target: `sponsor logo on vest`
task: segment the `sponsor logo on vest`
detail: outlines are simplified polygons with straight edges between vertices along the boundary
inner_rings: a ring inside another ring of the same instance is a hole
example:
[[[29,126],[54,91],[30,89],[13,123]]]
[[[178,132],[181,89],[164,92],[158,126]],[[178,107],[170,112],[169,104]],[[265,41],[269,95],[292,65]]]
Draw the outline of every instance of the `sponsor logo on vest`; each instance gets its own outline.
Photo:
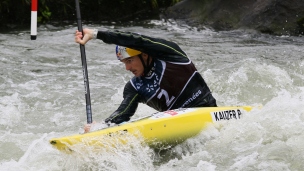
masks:
[[[214,122],[215,121],[225,120],[236,119],[240,119],[241,114],[242,114],[241,110],[237,109],[233,110],[229,110],[221,111],[211,112],[211,114]]]
[[[201,94],[202,94],[201,90],[196,91],[198,92],[192,94],[192,97],[191,97],[187,100],[186,101],[181,107],[183,108],[184,107],[193,101]]]

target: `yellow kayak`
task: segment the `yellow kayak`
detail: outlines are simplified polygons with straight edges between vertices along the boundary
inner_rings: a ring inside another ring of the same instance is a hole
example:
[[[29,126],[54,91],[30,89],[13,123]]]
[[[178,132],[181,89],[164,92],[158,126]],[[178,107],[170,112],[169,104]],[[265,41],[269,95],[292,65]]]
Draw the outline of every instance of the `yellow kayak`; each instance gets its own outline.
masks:
[[[121,124],[84,134],[80,134],[51,139],[50,142],[53,146],[62,151],[73,151],[73,147],[82,144],[85,146],[108,146],[110,140],[110,144],[115,145],[117,142],[124,143],[130,135],[142,138],[150,147],[157,148],[166,145],[175,145],[182,142],[188,138],[192,137],[198,134],[206,127],[208,123],[212,123],[223,120],[239,120],[245,112],[248,112],[253,108],[249,106],[242,106],[240,107],[210,107],[188,108],[184,108],[178,109],[155,113],[147,117],[133,121],[126,122]],[[117,137],[114,141],[113,137]]]

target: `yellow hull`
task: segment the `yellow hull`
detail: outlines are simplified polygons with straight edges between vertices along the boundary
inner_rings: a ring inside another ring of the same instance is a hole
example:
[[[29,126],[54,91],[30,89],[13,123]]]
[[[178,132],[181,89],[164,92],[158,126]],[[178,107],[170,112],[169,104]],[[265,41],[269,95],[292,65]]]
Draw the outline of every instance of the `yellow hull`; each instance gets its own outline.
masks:
[[[102,140],[106,139],[110,139],[118,136],[119,141],[123,143],[125,140],[124,136],[134,135],[135,136],[141,136],[148,145],[157,148],[164,145],[175,145],[182,142],[188,138],[196,135],[204,129],[208,123],[216,122],[222,120],[240,119],[244,111],[249,111],[253,108],[249,106],[243,106],[241,107],[212,107],[190,108],[171,110],[168,111],[155,113],[148,117],[134,121],[129,122],[88,133],[69,136],[58,138],[54,138],[50,140],[50,143],[58,149],[64,151],[71,151],[72,147],[75,145],[83,144],[91,146],[102,146],[104,145]]]

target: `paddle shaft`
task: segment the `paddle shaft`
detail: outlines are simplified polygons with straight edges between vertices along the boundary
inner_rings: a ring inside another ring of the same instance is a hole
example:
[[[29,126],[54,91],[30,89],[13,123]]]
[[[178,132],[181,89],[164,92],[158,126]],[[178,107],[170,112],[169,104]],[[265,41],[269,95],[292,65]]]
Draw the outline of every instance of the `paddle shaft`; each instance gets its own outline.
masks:
[[[86,104],[86,108],[87,122],[88,124],[92,123],[92,118],[91,103],[90,94],[89,83],[87,67],[86,58],[85,50],[85,46],[81,44],[80,43],[80,48],[82,64],[83,74],[84,80],[85,94]],[[78,31],[83,32],[81,18],[79,2],[79,0],[75,0],[76,5],[77,21],[78,27]]]

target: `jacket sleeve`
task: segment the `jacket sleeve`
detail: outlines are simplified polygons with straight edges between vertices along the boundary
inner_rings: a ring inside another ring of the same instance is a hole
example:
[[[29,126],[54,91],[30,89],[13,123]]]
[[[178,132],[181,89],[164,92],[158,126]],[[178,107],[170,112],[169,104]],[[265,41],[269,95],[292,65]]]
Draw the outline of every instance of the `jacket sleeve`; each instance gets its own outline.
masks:
[[[131,86],[130,80],[125,86],[124,88],[123,97],[124,98],[122,102],[116,111],[111,114],[106,120],[105,118],[105,122],[110,122],[118,124],[125,121],[129,121],[131,116],[133,116],[138,106],[139,100],[139,95],[132,85]]]
[[[97,38],[102,40],[104,42],[110,44],[114,44],[127,47],[138,50],[140,51],[148,54],[155,58],[157,58],[161,60],[172,62],[179,62],[186,63],[190,61],[186,54],[176,43],[159,38],[154,38],[136,33],[116,31],[98,31]]]

